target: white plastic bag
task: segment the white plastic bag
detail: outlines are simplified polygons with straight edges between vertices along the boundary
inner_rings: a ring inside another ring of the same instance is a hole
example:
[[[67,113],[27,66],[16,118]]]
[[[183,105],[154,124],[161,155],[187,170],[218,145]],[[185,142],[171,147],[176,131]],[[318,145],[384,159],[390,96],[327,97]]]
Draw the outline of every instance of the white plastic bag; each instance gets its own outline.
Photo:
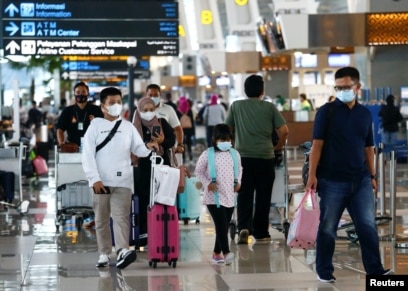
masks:
[[[151,166],[154,167],[153,172],[153,189],[154,202],[162,204],[172,206],[174,206],[176,201],[177,189],[179,184],[180,176],[180,169],[176,168],[165,165],[160,164],[156,164]]]

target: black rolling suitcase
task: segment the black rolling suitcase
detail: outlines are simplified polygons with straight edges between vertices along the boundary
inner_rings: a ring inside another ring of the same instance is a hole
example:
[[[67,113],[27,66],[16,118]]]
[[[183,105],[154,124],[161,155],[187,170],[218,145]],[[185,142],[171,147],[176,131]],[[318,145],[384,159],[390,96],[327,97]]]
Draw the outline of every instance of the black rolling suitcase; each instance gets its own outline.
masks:
[[[139,227],[139,199],[138,195],[134,194],[132,196],[131,206],[130,219],[130,227],[129,242],[129,246],[139,246],[139,232],[140,234]],[[115,243],[115,242],[113,230],[113,223],[112,218],[110,218],[110,223],[112,240],[112,244],[114,247]]]

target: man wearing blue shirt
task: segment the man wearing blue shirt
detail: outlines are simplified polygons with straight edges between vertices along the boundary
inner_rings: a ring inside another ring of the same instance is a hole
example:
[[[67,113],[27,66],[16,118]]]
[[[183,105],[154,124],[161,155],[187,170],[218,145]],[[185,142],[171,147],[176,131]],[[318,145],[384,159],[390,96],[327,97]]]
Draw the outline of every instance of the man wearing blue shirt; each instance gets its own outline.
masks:
[[[364,268],[369,275],[383,275],[390,274],[392,270],[384,270],[381,261],[379,250],[379,240],[375,220],[375,207],[373,191],[377,187],[374,164],[374,149],[371,114],[367,109],[356,101],[357,93],[361,86],[358,70],[352,67],[345,67],[338,70],[335,74],[335,81],[336,101],[321,106],[316,115],[313,132],[313,144],[309,159],[309,176],[306,187],[307,190],[313,189],[318,191],[320,198],[320,223],[317,236],[316,251],[316,271],[321,282],[333,283],[337,281],[333,275],[334,269],[332,261],[338,224],[345,209],[347,210],[353,220],[360,243]]]

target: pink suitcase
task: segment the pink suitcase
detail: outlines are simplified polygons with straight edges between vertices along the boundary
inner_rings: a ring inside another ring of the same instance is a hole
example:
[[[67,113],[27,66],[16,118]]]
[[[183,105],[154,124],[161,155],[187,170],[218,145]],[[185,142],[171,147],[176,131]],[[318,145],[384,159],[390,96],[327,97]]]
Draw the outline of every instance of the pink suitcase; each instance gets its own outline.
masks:
[[[176,206],[170,206],[154,203],[153,192],[154,167],[152,167],[151,178],[151,186],[150,201],[147,213],[148,250],[148,256],[149,266],[156,268],[158,262],[166,262],[174,268],[176,267],[179,254],[179,234],[178,215]],[[151,158],[152,164],[156,163],[156,156],[159,160],[161,158],[154,153],[153,152]]]
[[[148,255],[149,265],[156,269],[157,265],[157,262],[166,262],[175,269],[179,254],[179,229],[177,209],[175,206],[170,206],[158,204],[154,204],[151,209],[148,209],[147,217],[148,227]]]

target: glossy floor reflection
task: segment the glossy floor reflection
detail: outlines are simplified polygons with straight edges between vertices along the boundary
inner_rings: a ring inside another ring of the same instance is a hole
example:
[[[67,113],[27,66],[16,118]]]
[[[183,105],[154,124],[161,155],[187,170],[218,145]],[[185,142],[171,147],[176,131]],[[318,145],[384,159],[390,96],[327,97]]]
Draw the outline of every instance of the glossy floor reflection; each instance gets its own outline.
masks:
[[[155,269],[148,267],[147,252],[139,252],[137,261],[124,270],[115,269],[115,258],[111,262],[111,266],[103,270],[95,269],[95,263],[98,257],[94,231],[85,229],[78,231],[75,225],[75,218],[69,219],[57,234],[55,224],[55,184],[52,161],[50,161],[49,177],[42,177],[37,183],[26,181],[23,192],[24,198],[30,200],[30,210],[27,216],[20,216],[14,209],[2,210],[0,214],[0,290],[177,290],[348,290],[365,290],[365,277],[359,253],[360,249],[358,243],[352,243],[346,239],[338,239],[334,257],[336,284],[319,283],[314,272],[314,252],[291,249],[285,245],[284,234],[277,229],[271,228],[272,243],[257,243],[250,237],[250,245],[237,245],[231,240],[231,251],[235,252],[236,258],[233,264],[229,266],[212,264],[211,257],[214,240],[214,228],[206,209],[202,206],[201,224],[196,224],[192,220],[187,226],[180,222],[180,256],[176,269],[162,263]],[[408,249],[398,249],[394,247],[395,242],[389,240],[389,225],[379,227],[379,234],[384,238],[381,242],[381,254],[385,267],[394,269],[397,274],[408,274]],[[398,188],[396,231],[399,239],[404,239],[408,229],[408,194],[406,185],[407,173],[407,165],[398,166],[398,178],[400,182]],[[299,182],[301,162],[292,160],[289,164],[291,182]],[[339,232],[339,236],[345,236],[344,232]],[[295,195],[292,200],[297,200]]]

